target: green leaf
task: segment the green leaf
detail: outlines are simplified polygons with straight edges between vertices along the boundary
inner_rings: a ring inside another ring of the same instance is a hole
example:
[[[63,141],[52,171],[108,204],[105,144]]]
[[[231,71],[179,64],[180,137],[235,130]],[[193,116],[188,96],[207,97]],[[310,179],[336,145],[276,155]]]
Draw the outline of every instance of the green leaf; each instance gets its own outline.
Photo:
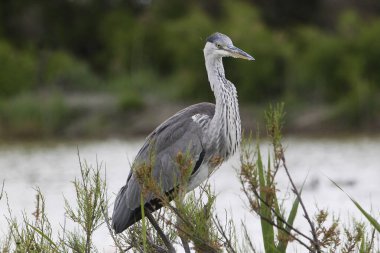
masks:
[[[284,228],[284,224],[280,218],[283,218],[280,207],[280,204],[279,206],[277,195],[274,195],[274,207],[276,212],[279,216],[276,215],[277,220],[277,224],[279,228],[280,229]]]
[[[265,178],[265,173],[263,165],[259,146],[257,146],[257,161],[256,161],[259,174],[260,190],[260,199],[261,197],[260,203],[261,201],[260,208],[260,212],[263,217],[265,217],[261,219],[261,224],[263,240],[264,244],[265,252],[274,252],[275,248],[275,243],[274,230],[272,225],[267,221],[264,218],[266,218],[267,219],[272,221],[271,211],[270,209],[262,200],[266,200],[266,191],[265,189],[267,186]]]
[[[26,223],[27,225],[39,234],[50,243],[50,245],[52,248],[54,252],[59,252],[58,247],[52,240],[51,238],[44,233],[38,228],[28,223]]]
[[[380,224],[367,212],[360,206],[360,204],[348,195],[352,201],[356,206],[362,213],[367,219],[375,229],[379,232],[380,232]]]
[[[293,203],[292,208],[289,214],[287,221],[287,225],[285,227],[286,231],[290,232],[291,230],[291,228],[289,226],[293,226],[294,221],[297,214],[298,208],[300,203],[298,198],[296,196],[296,198]],[[277,247],[280,253],[281,252],[285,253],[288,243],[287,241],[280,241]],[[301,187],[299,194],[301,195],[302,193],[303,188],[306,181],[306,177]],[[282,231],[278,233],[282,233],[284,234],[286,233]]]
[[[366,238],[364,235],[363,238],[362,238],[359,250],[359,253],[365,253],[367,251],[366,244]]]
[[[355,205],[360,211],[367,219],[374,228],[380,233],[380,225],[376,220],[376,219],[371,216],[368,212],[364,210],[360,204],[355,200],[347,193],[335,182],[332,179],[328,178],[332,183],[348,196]]]
[[[281,212],[280,206],[278,202],[277,194],[274,194],[274,200],[273,198],[274,203],[274,207],[277,214],[279,214],[279,216],[276,216],[277,220],[277,224],[280,229],[284,227],[284,223],[282,222],[280,218],[283,218]],[[270,153],[268,150],[268,170],[272,169],[271,168],[270,157]]]
[[[273,182],[270,181],[272,181],[271,174],[271,168],[270,157],[270,153],[268,150],[268,161],[267,172],[266,185],[268,186],[272,185]]]

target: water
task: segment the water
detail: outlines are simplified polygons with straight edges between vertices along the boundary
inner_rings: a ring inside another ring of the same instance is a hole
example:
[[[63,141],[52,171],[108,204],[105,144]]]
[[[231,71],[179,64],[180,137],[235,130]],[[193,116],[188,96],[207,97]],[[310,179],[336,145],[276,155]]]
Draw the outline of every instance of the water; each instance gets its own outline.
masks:
[[[34,212],[35,194],[34,188],[39,187],[45,196],[46,202],[47,214],[56,230],[64,221],[64,214],[63,195],[70,201],[74,199],[74,195],[72,182],[79,174],[78,149],[82,160],[94,165],[98,161],[105,165],[107,172],[107,181],[109,192],[113,198],[121,186],[125,183],[129,171],[129,167],[143,140],[130,142],[115,140],[94,142],[19,144],[6,144],[0,145],[0,180],[5,180],[5,189],[8,195],[10,206],[15,216],[21,217],[23,211],[28,215]],[[341,219],[347,221],[349,215],[358,219],[362,217],[345,194],[332,185],[328,178],[332,179],[340,184],[353,198],[358,200],[366,210],[371,210],[378,218],[380,207],[380,137],[356,137],[344,139],[310,139],[290,138],[285,140],[287,163],[297,185],[301,185],[306,176],[307,180],[303,194],[304,200],[311,215],[318,209],[327,208],[331,213],[340,214]],[[238,223],[243,219],[247,224],[257,246],[261,248],[261,242],[255,234],[260,233],[257,216],[253,218],[247,211],[234,168],[238,167],[238,157],[236,156],[223,166],[211,177],[210,182],[218,195],[216,206],[217,212],[223,215],[225,209],[231,211],[233,219]],[[95,236],[95,244],[105,252],[114,252],[111,239],[103,227]],[[8,212],[3,198],[0,203],[0,230],[1,238],[6,232],[6,221],[3,216]],[[285,174],[280,173],[278,177],[280,189],[285,190],[289,187]],[[295,225],[306,232],[310,231],[300,214]],[[263,147],[263,154],[267,150],[267,146]]]

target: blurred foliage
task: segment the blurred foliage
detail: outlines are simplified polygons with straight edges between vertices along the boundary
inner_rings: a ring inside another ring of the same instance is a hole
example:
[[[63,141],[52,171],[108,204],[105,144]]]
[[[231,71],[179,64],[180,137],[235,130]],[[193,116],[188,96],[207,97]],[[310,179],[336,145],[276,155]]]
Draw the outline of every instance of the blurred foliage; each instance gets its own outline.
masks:
[[[237,86],[241,103],[263,103],[269,100],[282,100],[296,107],[326,105],[331,107],[331,119],[341,120],[351,126],[358,127],[371,124],[373,117],[378,117],[380,92],[380,5],[378,1],[366,0],[360,3],[355,2],[337,1],[333,6],[327,0],[314,0],[306,4],[299,0],[284,1],[276,0],[201,1],[195,0],[184,2],[173,0],[130,0],[126,1],[114,0],[33,1],[5,0],[0,2],[0,57],[1,61],[0,76],[0,97],[5,99],[22,93],[53,89],[62,92],[112,91],[118,98],[120,109],[141,107],[146,100],[151,98],[175,100],[212,100],[213,96],[208,86],[202,50],[207,36],[216,31],[228,34],[237,46],[250,53],[257,59],[254,63],[237,60],[225,59],[227,77]]]
[[[109,89],[117,94],[119,108],[124,112],[129,111],[135,111],[144,108],[144,98],[153,97],[159,96],[162,97],[162,90],[157,90],[156,86],[157,87],[161,87],[161,83],[157,81],[158,77],[155,72],[147,70],[138,70],[134,72],[129,75],[118,75],[109,80]]]
[[[65,90],[91,90],[99,88],[100,84],[100,80],[94,74],[90,69],[88,64],[75,58],[68,53],[61,51],[57,51],[45,54],[45,58],[46,64],[43,75],[44,75],[44,82],[49,85],[57,86]]]
[[[65,105],[60,95],[51,95],[48,97],[39,96],[28,94],[21,94],[10,99],[0,101],[0,132],[7,132],[10,136],[23,137],[47,136],[47,137],[59,134],[62,129],[68,122],[69,114],[68,109]]]
[[[18,51],[14,48],[8,43],[0,40],[0,57],[1,61],[0,74],[0,96],[11,96],[24,91],[33,89],[36,83],[36,70],[37,64],[34,55],[28,52]]]

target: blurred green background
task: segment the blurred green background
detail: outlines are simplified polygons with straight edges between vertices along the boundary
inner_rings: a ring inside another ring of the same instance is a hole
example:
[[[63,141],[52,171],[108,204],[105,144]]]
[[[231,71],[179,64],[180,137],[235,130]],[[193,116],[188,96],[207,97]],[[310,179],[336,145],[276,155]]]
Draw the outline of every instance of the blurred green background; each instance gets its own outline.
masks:
[[[95,138],[144,134],[179,108],[199,101],[213,101],[213,95],[208,85],[202,50],[206,39],[211,33],[218,31],[229,35],[236,45],[254,56],[255,63],[225,58],[226,75],[237,87],[242,110],[243,122],[247,127],[254,126],[262,117],[262,109],[271,103],[284,100],[288,114],[286,132],[320,134],[379,132],[380,126],[380,0],[349,1],[312,0],[308,1],[296,0],[212,0],[208,1],[144,0],[1,0],[0,5],[0,137],[4,139],[49,138],[70,138],[74,137]]]

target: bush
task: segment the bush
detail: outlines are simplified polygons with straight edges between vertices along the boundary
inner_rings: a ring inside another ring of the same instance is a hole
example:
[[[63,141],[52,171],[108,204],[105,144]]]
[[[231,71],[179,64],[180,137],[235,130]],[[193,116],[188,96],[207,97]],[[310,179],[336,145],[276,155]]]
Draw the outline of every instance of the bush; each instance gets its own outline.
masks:
[[[0,41],[0,57],[1,61],[0,74],[0,97],[11,96],[21,92],[31,90],[35,86],[36,82],[36,69],[36,59],[35,55],[27,51],[18,51],[5,41]]]
[[[151,94],[155,92],[146,88],[155,82],[154,77],[151,72],[147,71],[134,73],[133,75],[123,75],[115,77],[109,81],[109,89],[117,94],[119,108],[123,111],[136,110],[141,109],[144,105],[144,95]]]
[[[48,54],[46,60],[46,64],[45,71],[44,75],[45,81],[48,85],[55,85],[62,88],[66,90],[93,90],[99,88],[100,84],[100,81],[96,75],[94,74],[86,63],[75,58],[69,54],[63,51],[56,51]]]
[[[128,92],[126,91],[119,95],[119,107],[124,111],[137,110],[141,109],[144,105],[144,104],[141,98],[135,91],[132,90]]]
[[[375,91],[371,85],[363,80],[359,80],[358,85],[351,90],[347,95],[339,100],[331,111],[330,118],[338,124],[348,126],[350,126],[347,128],[369,129],[372,127],[372,123],[374,119],[378,116],[378,108],[380,108],[380,103],[378,102],[380,97]]]
[[[99,56],[100,61],[108,71],[107,72],[112,75],[118,75],[135,70],[142,60],[141,44],[143,44],[140,36],[141,32],[146,31],[146,28],[141,26],[128,11],[122,10],[113,10],[106,14],[102,19],[100,23],[99,37],[104,45],[104,49]]]
[[[356,46],[355,50],[357,55],[360,57],[363,70],[362,77],[366,80],[368,80],[373,83],[379,93],[380,89],[380,43],[378,43],[380,40],[380,19],[378,19],[368,24],[363,24],[360,28],[359,34],[355,36],[356,40]]]
[[[59,133],[67,123],[68,117],[68,110],[64,103],[63,99],[58,95],[40,96],[33,94],[23,94],[18,96],[1,102],[0,112],[1,126],[5,131],[8,134],[12,136],[29,137],[37,136],[50,136]]]
[[[340,98],[349,88],[349,84],[344,76],[341,75],[341,68],[347,51],[346,43],[338,38],[327,35],[315,28],[306,28],[301,28],[296,31],[295,48],[293,57],[289,61],[291,68],[288,74],[289,80],[289,93],[295,93],[298,98],[304,101],[310,100],[320,102],[330,102]]]
[[[157,65],[163,76],[170,79],[172,89],[176,90],[175,94],[181,99],[186,98],[196,99],[205,98],[209,98],[211,93],[205,93],[207,86],[207,78],[203,56],[203,49],[206,37],[212,29],[213,24],[209,17],[198,7],[193,7],[187,15],[176,18],[175,22],[172,20],[164,20],[160,26],[159,32],[163,34],[157,34],[159,48],[155,47],[151,47],[148,52],[153,55]]]
[[[271,29],[264,24],[260,18],[259,12],[253,7],[248,4],[240,2],[235,4],[226,0],[225,7],[228,11],[228,17],[224,24],[225,33],[230,35],[235,45],[253,56],[257,60],[254,62],[249,62],[241,60],[229,59],[225,59],[226,65],[226,75],[232,82],[236,84],[241,101],[247,103],[259,103],[265,100],[280,98],[283,94],[285,88],[284,83],[284,78],[286,71],[287,51],[290,44],[286,36],[282,33]],[[238,28],[239,27],[243,28],[243,32]]]

